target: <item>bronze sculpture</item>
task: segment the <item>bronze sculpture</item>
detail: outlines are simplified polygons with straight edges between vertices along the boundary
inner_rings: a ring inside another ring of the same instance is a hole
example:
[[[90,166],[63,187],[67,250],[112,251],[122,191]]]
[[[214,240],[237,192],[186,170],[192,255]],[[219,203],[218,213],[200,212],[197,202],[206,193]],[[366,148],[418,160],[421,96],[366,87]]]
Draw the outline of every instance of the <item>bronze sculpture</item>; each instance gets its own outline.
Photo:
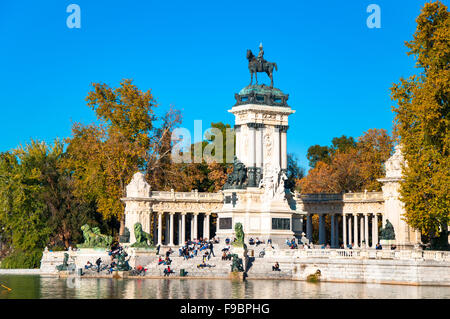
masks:
[[[277,72],[277,64],[264,60],[263,56],[264,52],[261,43],[260,47],[260,51],[257,57],[255,57],[250,49],[247,50],[247,58],[249,62],[248,65],[249,72],[251,73],[251,80],[250,85],[252,85],[253,78],[253,74],[255,74],[256,85],[258,84],[257,77],[257,72],[264,72],[268,75],[271,80],[270,88],[273,88],[273,72],[274,68]]]

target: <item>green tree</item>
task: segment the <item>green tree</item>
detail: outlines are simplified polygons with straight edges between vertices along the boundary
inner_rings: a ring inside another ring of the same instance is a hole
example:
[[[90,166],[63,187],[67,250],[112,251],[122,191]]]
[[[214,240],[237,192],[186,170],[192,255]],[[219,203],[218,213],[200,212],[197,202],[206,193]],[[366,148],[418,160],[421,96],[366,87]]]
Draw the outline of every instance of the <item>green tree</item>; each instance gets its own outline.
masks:
[[[287,180],[285,183],[285,187],[289,189],[293,192],[295,189],[297,179],[298,180],[304,177],[305,173],[304,169],[299,165],[298,159],[296,155],[288,152],[287,157],[287,173],[286,171]]]
[[[449,117],[450,73],[449,67],[450,51],[450,20],[448,8],[439,1],[430,3],[426,3],[417,19],[417,28],[411,41],[405,43],[409,50],[407,54],[415,57],[418,74],[412,76],[407,79],[401,78],[399,83],[394,84],[391,89],[391,96],[397,105],[392,107],[395,113],[395,128],[400,138],[400,142],[407,165],[403,169],[404,180],[401,184],[400,190],[401,198],[405,205],[405,219],[409,225],[421,231],[423,235],[434,239],[441,234],[446,236],[447,226],[449,221],[450,199],[450,163],[449,150],[450,146]]]
[[[330,149],[331,149],[332,153],[335,153],[336,151],[345,152],[353,148],[356,148],[356,141],[352,138],[354,137],[347,137],[344,135],[340,136],[342,137],[334,137],[332,140],[332,145]]]
[[[307,158],[309,162],[309,166],[313,168],[315,167],[317,162],[321,162],[328,163],[330,162],[330,153],[331,151],[329,147],[327,146],[313,145],[308,148],[307,153]]]

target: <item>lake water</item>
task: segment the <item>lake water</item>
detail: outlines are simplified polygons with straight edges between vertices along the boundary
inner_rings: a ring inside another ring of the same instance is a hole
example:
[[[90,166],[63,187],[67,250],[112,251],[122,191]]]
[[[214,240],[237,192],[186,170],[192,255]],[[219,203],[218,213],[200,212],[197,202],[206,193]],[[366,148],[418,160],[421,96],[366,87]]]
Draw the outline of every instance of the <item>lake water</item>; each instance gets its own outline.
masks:
[[[101,278],[63,279],[33,275],[0,275],[0,283],[13,289],[9,292],[0,286],[0,299],[19,298],[31,299],[50,298],[80,299],[115,298],[150,299],[163,299],[210,298],[225,299],[240,298],[282,299],[311,298],[317,299],[326,298],[371,299],[391,299],[402,298],[425,299],[429,298],[450,299],[450,287],[365,284],[343,283],[311,283],[300,281],[276,280],[250,280],[246,282],[232,282],[228,280],[178,279],[127,279],[121,280]]]

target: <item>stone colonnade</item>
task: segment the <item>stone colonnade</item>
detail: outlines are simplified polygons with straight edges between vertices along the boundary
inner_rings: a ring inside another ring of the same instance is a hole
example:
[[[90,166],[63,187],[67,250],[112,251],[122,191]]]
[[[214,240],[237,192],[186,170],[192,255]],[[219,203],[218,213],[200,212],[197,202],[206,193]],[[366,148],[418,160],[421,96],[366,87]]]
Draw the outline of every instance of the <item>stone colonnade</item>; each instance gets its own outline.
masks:
[[[152,219],[154,233],[152,236],[156,245],[164,245],[169,246],[182,245],[188,240],[192,240],[202,238],[211,238],[211,224],[212,220],[211,216],[212,212],[194,212],[190,213],[186,212],[154,212],[150,213],[155,217],[149,219]],[[163,239],[163,228],[165,229],[164,240]]]
[[[325,244],[330,243],[331,248],[338,248],[342,242],[346,248],[349,245],[353,245],[353,248],[375,248],[376,244],[379,242],[378,225],[382,218],[382,213],[345,213],[341,214],[335,213],[318,213],[319,219],[319,239],[318,244],[322,245]],[[313,213],[306,213],[306,237],[311,241],[313,241],[313,226],[312,219]],[[329,215],[331,229],[330,234],[330,238],[327,238],[327,234],[325,226],[325,215]],[[338,227],[340,221],[342,228]],[[342,241],[339,240],[341,234]]]

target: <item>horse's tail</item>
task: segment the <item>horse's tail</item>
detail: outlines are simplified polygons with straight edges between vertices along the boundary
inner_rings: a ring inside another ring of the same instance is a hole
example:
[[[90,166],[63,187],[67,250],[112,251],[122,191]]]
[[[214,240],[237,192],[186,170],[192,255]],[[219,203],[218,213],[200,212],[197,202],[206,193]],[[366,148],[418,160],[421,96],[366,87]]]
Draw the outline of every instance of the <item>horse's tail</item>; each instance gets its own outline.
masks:
[[[275,63],[273,63],[274,66],[276,71],[277,71],[277,64]]]

